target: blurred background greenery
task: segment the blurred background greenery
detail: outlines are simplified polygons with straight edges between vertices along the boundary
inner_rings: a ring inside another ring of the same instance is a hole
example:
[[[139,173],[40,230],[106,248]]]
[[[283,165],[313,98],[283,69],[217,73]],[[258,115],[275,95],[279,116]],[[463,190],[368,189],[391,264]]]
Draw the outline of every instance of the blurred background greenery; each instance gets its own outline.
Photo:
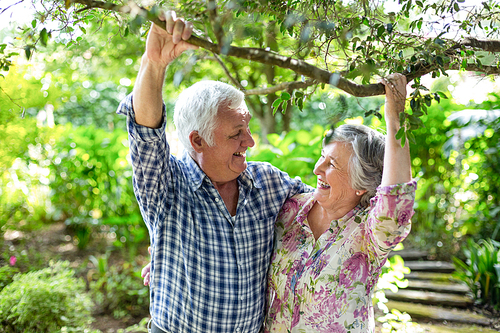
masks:
[[[65,292],[82,295],[77,313],[66,313],[67,321],[56,326],[76,330],[88,324],[81,314],[106,313],[133,324],[148,313],[148,289],[141,284],[140,269],[148,260],[149,237],[133,194],[125,119],[115,114],[118,104],[132,89],[143,50],[144,36],[132,34],[123,39],[114,24],[90,25],[86,37],[71,45],[55,42],[46,46],[44,52],[34,53],[30,61],[20,56],[0,80],[0,246],[2,250],[0,261],[0,308],[11,309],[11,298],[1,297],[35,280],[42,287],[44,279],[57,277],[69,287],[60,289],[59,308],[65,308]],[[462,261],[462,279],[475,286],[477,281],[471,260],[481,261],[480,255],[472,256],[461,248],[478,250],[484,239],[491,239],[488,249],[498,259],[483,276],[490,274],[494,304],[500,303],[500,257],[498,243],[500,238],[500,91],[492,90],[481,100],[466,100],[452,92],[460,87],[464,73],[433,80],[433,88],[447,93],[440,103],[433,101],[422,119],[425,126],[415,131],[416,143],[411,144],[413,175],[419,180],[412,231],[405,243],[406,248],[426,250],[436,259],[451,261],[453,256]],[[267,161],[313,186],[317,182],[311,171],[320,153],[322,137],[331,124],[362,123],[382,130],[385,124],[372,111],[378,111],[383,104],[383,97],[356,98],[327,87],[316,91],[301,108],[290,104],[285,113],[277,112],[271,121],[264,113],[252,120],[251,127],[257,142],[249,155],[250,160]],[[223,70],[209,61],[198,64],[186,75],[185,68],[192,61],[193,54],[187,53],[168,69],[164,94],[167,110],[169,139],[173,146],[177,144],[171,119],[175,98],[181,89],[201,79],[228,80]],[[274,101],[263,96],[248,97],[249,108],[254,112],[270,106]],[[253,83],[256,87],[264,70],[235,61],[234,66],[249,72],[259,72]],[[0,42],[14,38],[13,26],[0,31]],[[36,331],[52,331],[51,327],[38,327],[31,323],[26,328]],[[52,233],[62,237],[58,242],[50,243]],[[86,294],[95,306],[91,309]],[[9,322],[0,316],[0,324]],[[274,76],[288,75],[277,71]]]

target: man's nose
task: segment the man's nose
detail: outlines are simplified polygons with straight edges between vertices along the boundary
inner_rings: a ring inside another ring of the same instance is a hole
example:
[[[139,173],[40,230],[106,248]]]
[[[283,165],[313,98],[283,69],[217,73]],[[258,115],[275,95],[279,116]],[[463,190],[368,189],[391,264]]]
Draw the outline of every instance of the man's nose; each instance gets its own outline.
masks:
[[[253,147],[255,144],[255,142],[251,134],[250,130],[247,130],[245,133],[245,138],[243,140],[242,145],[245,145],[247,147]]]

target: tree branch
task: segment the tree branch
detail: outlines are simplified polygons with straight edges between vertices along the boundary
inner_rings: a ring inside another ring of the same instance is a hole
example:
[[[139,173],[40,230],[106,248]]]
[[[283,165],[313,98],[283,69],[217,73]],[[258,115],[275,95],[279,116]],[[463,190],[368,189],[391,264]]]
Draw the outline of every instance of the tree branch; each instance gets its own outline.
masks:
[[[223,69],[225,73],[230,79],[237,88],[242,91],[245,92],[245,88],[241,85],[241,83],[232,76],[228,69],[223,62],[219,55],[214,53],[214,56],[215,58],[219,63]]]
[[[297,89],[306,88],[310,86],[319,83],[316,81],[311,79],[304,82],[302,81],[287,82],[276,85],[271,87],[251,89],[244,91],[245,95],[265,95],[274,93],[278,91],[287,90],[293,90]]]
[[[460,47],[461,46],[467,46],[480,49],[489,52],[500,52],[500,41],[498,40],[482,40],[474,38],[469,37],[464,39],[461,43],[456,44],[456,46]]]
[[[219,46],[223,45],[223,37],[224,37],[222,28],[219,21],[217,14],[217,6],[216,1],[212,0],[207,0],[207,8],[209,13],[209,17],[212,25],[215,36]]]
[[[12,4],[5,8],[0,12],[0,14],[2,14],[10,8],[23,2],[23,0],[21,0],[16,3]]]
[[[280,55],[273,52],[257,48],[252,48],[238,47],[227,45],[221,50],[218,45],[196,36],[192,36],[186,41],[192,44],[201,47],[214,53],[245,59],[292,70],[298,74],[311,78],[316,83],[323,83],[332,85],[356,97],[365,97],[385,94],[385,89],[382,83],[364,85],[360,85],[343,78],[340,72],[332,72],[319,68],[304,61]],[[123,6],[96,0],[71,0],[72,2],[81,4],[88,7],[99,8],[127,13],[134,15],[141,15],[161,28],[165,29],[165,22],[159,20],[157,16],[152,14],[147,10],[137,5],[131,1],[128,6]],[[496,52],[500,52],[500,41],[487,41],[470,38],[466,38],[463,42],[455,45],[445,52],[453,52],[453,50],[462,46],[466,46],[480,48],[487,51]],[[412,72],[404,71],[408,82],[431,72],[438,67],[435,65],[430,65],[424,62],[420,62],[415,65]],[[466,70],[474,70],[484,72],[488,74],[496,74],[500,73],[499,68],[491,66],[477,66],[472,64],[468,64]],[[460,65],[448,65],[448,69],[459,69]],[[257,92],[257,89],[246,91],[247,94]],[[267,90],[258,89],[263,92],[268,94]]]

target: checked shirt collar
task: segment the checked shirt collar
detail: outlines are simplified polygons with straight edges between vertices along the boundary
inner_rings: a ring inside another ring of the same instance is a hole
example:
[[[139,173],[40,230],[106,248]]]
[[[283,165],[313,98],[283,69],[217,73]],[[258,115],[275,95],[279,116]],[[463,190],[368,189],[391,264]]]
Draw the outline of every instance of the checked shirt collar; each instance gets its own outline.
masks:
[[[193,192],[197,191],[202,185],[204,181],[211,183],[211,181],[207,175],[203,171],[189,154],[185,150],[182,155],[181,159],[185,164],[189,179],[192,183],[192,186],[190,186]],[[239,175],[237,179],[240,184],[245,187],[250,187],[253,185],[256,189],[262,188],[261,179],[256,179],[246,170]]]

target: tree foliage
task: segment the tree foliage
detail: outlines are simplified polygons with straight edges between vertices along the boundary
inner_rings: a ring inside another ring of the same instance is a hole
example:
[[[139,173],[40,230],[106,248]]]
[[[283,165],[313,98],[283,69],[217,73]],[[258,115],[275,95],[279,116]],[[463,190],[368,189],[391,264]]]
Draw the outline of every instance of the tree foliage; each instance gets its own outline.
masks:
[[[394,72],[404,73],[413,84],[414,91],[410,99],[411,113],[402,115],[401,121],[405,130],[399,134],[414,138],[406,132],[423,126],[422,117],[433,100],[440,101],[444,94],[437,92],[430,93],[428,87],[420,83],[420,77],[429,73],[434,77],[446,75],[448,70],[463,70],[494,74],[500,73],[498,30],[500,7],[499,1],[470,2],[469,0],[431,1],[420,0],[378,1],[291,0],[287,1],[265,0],[183,0],[173,3],[160,0],[141,7],[133,2],[84,0],[32,0],[37,15],[32,24],[22,30],[17,49],[22,50],[28,58],[52,41],[68,46],[91,38],[90,27],[104,27],[111,24],[117,29],[116,34],[128,38],[135,34],[144,36],[151,21],[161,24],[157,17],[159,8],[175,9],[179,14],[194,22],[197,35],[188,41],[202,47],[201,51],[193,53],[173,75],[173,83],[179,83],[191,74],[202,60],[221,67],[230,82],[252,97],[247,98],[249,106],[264,126],[265,132],[272,132],[275,126],[274,114],[278,111],[284,112],[284,130],[290,129],[286,114],[293,109],[302,110],[306,100],[322,85],[334,86],[354,96],[370,96],[384,94],[384,87],[376,80]],[[2,43],[1,64],[6,71],[9,67],[13,49]],[[110,43],[104,48],[112,48],[114,43]]]

